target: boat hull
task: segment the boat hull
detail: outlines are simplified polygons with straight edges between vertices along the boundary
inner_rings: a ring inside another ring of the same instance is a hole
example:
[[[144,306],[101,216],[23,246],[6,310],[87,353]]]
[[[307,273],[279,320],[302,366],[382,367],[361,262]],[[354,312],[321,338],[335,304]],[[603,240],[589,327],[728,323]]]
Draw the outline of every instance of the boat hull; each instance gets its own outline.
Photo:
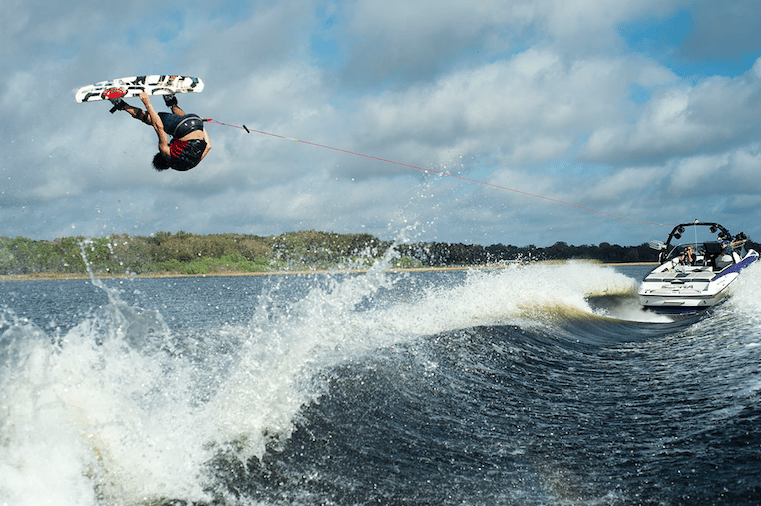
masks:
[[[728,295],[728,291],[725,289],[720,292],[712,295],[689,295],[677,292],[671,293],[650,293],[645,295],[639,294],[640,304],[646,309],[663,314],[678,314],[693,313],[707,309],[719,303]]]
[[[728,287],[738,277],[741,270],[749,266],[758,259],[758,254],[753,250],[746,258],[718,274],[714,273],[708,268],[688,268],[680,270],[675,266],[660,266],[645,277],[638,290],[638,294],[641,305],[645,308],[660,313],[677,314],[700,311],[716,305],[729,295]]]

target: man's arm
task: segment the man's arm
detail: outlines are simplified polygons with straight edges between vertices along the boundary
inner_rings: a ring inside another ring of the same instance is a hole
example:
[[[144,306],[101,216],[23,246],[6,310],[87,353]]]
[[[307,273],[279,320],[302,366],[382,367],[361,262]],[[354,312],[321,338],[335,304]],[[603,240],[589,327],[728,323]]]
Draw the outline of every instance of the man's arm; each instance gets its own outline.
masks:
[[[147,114],[150,116],[151,123],[157,134],[159,141],[159,151],[167,157],[171,156],[168,137],[164,129],[163,123],[161,119],[153,106],[147,93],[144,92],[139,95],[141,99],[146,107]]]

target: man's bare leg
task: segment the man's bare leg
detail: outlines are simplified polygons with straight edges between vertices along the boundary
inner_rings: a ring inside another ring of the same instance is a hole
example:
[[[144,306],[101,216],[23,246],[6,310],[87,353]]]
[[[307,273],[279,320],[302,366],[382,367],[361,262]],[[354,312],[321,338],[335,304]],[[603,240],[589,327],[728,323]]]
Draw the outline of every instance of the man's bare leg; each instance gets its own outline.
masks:
[[[152,125],[151,119],[148,113],[140,108],[128,105],[122,110],[124,110],[134,117],[134,118],[139,120],[148,125]]]
[[[149,114],[145,111],[137,107],[130,105],[121,98],[114,99],[110,99],[114,107],[111,110],[112,113],[117,110],[121,110],[125,111],[135,118],[139,120],[148,125],[152,125],[151,119]]]

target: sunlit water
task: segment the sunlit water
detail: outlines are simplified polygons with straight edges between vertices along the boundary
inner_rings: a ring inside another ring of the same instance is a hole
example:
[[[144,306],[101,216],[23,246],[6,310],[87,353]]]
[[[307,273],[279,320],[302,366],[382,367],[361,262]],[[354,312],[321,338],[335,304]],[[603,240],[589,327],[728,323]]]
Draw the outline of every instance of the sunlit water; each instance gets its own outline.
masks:
[[[673,321],[642,312],[634,292],[647,267],[610,268],[583,263],[530,265],[491,271],[388,273],[379,268],[366,274],[0,283],[0,506],[64,505],[208,504],[231,505],[306,504],[510,505],[753,504],[761,503],[761,369],[761,265],[751,266],[733,285],[729,301],[702,317]]]

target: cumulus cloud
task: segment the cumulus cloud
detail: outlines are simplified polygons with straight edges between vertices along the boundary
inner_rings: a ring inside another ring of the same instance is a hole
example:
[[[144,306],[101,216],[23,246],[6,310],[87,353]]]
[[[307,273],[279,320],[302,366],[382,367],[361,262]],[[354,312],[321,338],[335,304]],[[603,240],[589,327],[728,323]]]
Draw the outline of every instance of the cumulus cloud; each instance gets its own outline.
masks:
[[[608,163],[642,161],[701,153],[710,153],[725,150],[741,141],[747,142],[755,137],[761,105],[760,101],[761,83],[754,68],[748,72],[735,78],[715,76],[700,80],[696,85],[683,83],[658,90],[635,118],[633,122],[623,122],[598,129],[590,137],[585,149],[585,157],[591,161]]]

